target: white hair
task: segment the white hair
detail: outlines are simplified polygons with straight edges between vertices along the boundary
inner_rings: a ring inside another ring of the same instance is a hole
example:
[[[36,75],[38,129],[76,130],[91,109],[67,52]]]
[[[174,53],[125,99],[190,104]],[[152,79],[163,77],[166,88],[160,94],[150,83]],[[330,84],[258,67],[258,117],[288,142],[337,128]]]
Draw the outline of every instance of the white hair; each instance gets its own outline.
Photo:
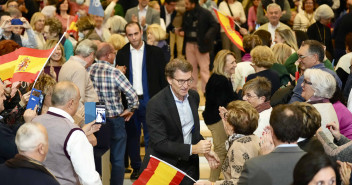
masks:
[[[127,22],[123,17],[116,15],[115,16],[108,18],[107,23],[106,21],[106,26],[111,28],[110,32],[111,31],[113,33],[117,33],[122,34],[120,33],[125,33],[125,26],[127,23]]]
[[[43,126],[39,123],[24,123],[18,130],[15,138],[15,142],[17,146],[17,148],[19,152],[27,152],[35,150],[39,144],[47,144],[47,142],[45,134],[41,131],[40,126]]]
[[[277,8],[281,11],[282,11],[281,7],[277,4],[276,3],[272,3],[268,5],[266,9],[267,10],[269,10],[269,8]]]
[[[311,81],[313,90],[315,91],[314,95],[318,97],[326,98],[330,99],[333,95],[335,93],[336,87],[336,81],[334,77],[334,76],[327,72],[320,69],[306,69],[304,73],[304,77],[309,79]]]
[[[96,50],[97,52],[97,47],[95,43],[92,41],[88,39],[84,39],[86,40],[81,41],[77,46],[75,50],[75,54],[83,57],[84,58],[88,57],[91,53],[93,53],[95,54]]]

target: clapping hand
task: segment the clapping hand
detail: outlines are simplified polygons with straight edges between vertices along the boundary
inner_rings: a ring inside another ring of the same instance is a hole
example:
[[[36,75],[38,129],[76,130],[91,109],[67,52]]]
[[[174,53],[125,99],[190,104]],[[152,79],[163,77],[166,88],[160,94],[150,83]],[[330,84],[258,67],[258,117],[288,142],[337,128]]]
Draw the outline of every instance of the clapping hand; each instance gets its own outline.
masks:
[[[272,139],[272,135],[271,130],[268,125],[268,127],[265,128],[261,138],[260,139],[260,146],[261,150],[260,151],[261,155],[265,155],[273,151],[275,147]]]

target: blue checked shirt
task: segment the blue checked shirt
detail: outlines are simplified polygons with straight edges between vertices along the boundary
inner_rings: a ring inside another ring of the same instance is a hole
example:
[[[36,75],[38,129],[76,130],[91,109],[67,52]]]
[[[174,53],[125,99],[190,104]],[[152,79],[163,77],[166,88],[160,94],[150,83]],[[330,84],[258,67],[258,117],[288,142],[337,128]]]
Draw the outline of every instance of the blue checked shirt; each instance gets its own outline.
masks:
[[[124,110],[121,99],[121,92],[125,93],[128,104],[128,109],[134,108],[138,108],[139,104],[138,97],[135,91],[132,86],[128,80],[122,72],[115,68],[109,63],[105,61],[98,61],[89,68],[90,77],[93,83],[95,89],[98,95],[100,102],[105,102],[106,108],[106,116],[109,117],[119,116]]]

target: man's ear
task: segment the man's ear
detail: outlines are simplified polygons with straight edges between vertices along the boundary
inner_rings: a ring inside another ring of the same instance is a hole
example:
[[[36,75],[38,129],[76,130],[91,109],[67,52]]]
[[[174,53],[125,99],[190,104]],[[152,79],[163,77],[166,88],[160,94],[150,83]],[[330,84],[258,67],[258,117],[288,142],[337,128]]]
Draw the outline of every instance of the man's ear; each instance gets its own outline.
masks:
[[[172,78],[168,77],[167,76],[167,80],[170,85],[172,84]]]
[[[40,154],[45,155],[45,147],[43,143],[40,143],[38,146],[38,151]]]

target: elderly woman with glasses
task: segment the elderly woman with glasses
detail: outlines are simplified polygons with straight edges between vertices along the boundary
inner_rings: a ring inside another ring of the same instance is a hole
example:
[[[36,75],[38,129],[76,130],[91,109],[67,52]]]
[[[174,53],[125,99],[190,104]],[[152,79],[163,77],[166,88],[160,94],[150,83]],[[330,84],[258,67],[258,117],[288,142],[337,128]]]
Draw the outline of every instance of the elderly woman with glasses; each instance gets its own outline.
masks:
[[[219,106],[226,106],[230,102],[237,99],[237,95],[233,90],[231,79],[231,75],[235,73],[236,66],[237,66],[235,57],[234,53],[228,50],[222,50],[217,53],[214,63],[213,73],[208,81],[206,86],[206,90],[205,99],[206,97],[205,109],[203,113],[203,117],[206,124],[212,134],[214,146],[214,150],[217,154],[220,159],[220,166],[225,158],[227,152],[226,151],[224,144],[227,138],[225,132],[222,121],[219,115]],[[210,180],[214,181],[218,180],[220,173],[220,169],[215,169],[210,171]]]
[[[309,103],[313,105],[318,111],[321,115],[321,127],[331,141],[333,140],[333,138],[329,131],[326,127],[327,123],[335,122],[339,124],[338,118],[333,106],[329,100],[333,95],[336,89],[336,81],[334,77],[330,74],[320,69],[307,69],[304,73],[304,79],[302,85],[301,83],[302,91],[301,96]]]
[[[224,162],[221,169],[224,175],[224,180],[216,182],[212,180],[208,181],[198,181],[195,185],[228,184],[237,184],[243,168],[245,161],[257,156],[260,154],[259,137],[258,137],[252,133],[257,129],[258,123],[259,115],[253,106],[247,102],[243,101],[234,101],[229,103],[225,110],[222,106],[220,115],[221,115],[223,122],[223,126],[227,136],[229,136],[224,145],[228,151]]]

